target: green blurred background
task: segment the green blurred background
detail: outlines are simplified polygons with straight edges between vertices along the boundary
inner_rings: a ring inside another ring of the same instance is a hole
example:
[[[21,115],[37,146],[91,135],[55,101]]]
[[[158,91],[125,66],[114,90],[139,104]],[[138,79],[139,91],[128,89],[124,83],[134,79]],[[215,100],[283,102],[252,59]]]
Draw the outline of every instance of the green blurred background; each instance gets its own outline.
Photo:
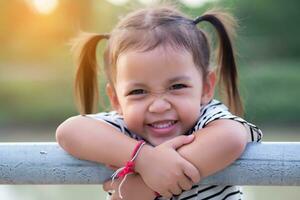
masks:
[[[55,141],[55,128],[64,120],[77,113],[73,100],[72,86],[75,69],[72,59],[69,42],[81,30],[91,32],[109,32],[120,18],[134,8],[152,2],[147,0],[17,0],[0,0],[0,45],[0,142],[29,141]],[[300,1],[294,0],[285,1],[271,0],[178,0],[177,3],[182,7],[183,11],[193,17],[199,15],[208,8],[215,7],[224,7],[234,14],[239,20],[239,27],[235,44],[237,48],[240,77],[240,86],[245,103],[246,113],[245,118],[261,127],[265,134],[265,141],[300,141],[300,105],[298,101],[300,97],[300,46]],[[81,199],[87,197],[91,199],[101,199],[100,186],[0,186],[0,199],[10,200],[21,199]],[[246,187],[245,193],[248,199],[300,199],[300,188],[294,187]],[[98,50],[101,55],[103,43]]]

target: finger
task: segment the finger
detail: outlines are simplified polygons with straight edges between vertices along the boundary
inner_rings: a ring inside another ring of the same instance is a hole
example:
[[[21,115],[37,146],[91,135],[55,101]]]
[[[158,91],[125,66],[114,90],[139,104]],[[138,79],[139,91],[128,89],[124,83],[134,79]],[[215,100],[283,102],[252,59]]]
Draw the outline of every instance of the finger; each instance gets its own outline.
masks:
[[[167,192],[160,193],[160,195],[164,198],[169,199],[173,197],[171,196],[173,196],[171,192],[167,191]]]
[[[185,178],[183,178],[179,180],[178,184],[180,188],[184,191],[190,190],[192,188],[193,184],[192,180],[187,177]]]
[[[186,136],[184,135],[178,136],[166,142],[165,141],[165,145],[166,145],[174,149],[177,149],[186,144],[187,144],[191,143],[194,139],[194,135],[192,134],[193,135]]]
[[[172,188],[171,189],[171,193],[174,195],[178,195],[182,193],[182,190],[178,184],[174,184],[176,185]]]
[[[112,190],[114,189],[112,185],[112,181],[109,180],[109,181],[104,182],[102,188],[103,186],[103,190],[107,192],[107,191]]]
[[[183,171],[186,176],[191,179],[194,184],[199,183],[201,179],[201,175],[199,171],[195,166],[188,162],[186,162],[183,167]]]

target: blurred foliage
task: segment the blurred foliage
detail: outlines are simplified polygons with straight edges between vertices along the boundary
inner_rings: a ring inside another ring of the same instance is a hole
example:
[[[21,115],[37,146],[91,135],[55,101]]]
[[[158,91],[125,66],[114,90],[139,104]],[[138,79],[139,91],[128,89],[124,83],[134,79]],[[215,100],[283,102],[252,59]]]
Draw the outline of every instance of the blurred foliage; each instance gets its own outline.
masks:
[[[263,60],[272,60],[300,59],[300,38],[296,36],[300,35],[300,27],[296,24],[300,24],[300,15],[299,10],[300,2],[296,0],[291,0],[287,2],[276,0],[275,1],[269,0],[259,1],[261,0],[254,0],[250,1],[240,1],[235,10],[238,17],[241,23],[244,37],[241,38],[240,44],[243,55],[247,55],[248,59]]]
[[[245,110],[245,115],[248,120],[257,122],[260,124],[266,124],[270,126],[277,126],[286,125],[299,126],[300,118],[298,114],[300,111],[300,106],[298,102],[300,98],[299,86],[300,84],[300,60],[296,61],[277,61],[275,62],[269,61],[265,63],[260,63],[246,66],[241,68],[240,73],[241,91],[244,98],[246,111]]]
[[[73,65],[69,42],[81,30],[92,32],[109,32],[121,17],[137,5],[137,1],[133,1],[125,6],[115,6],[105,1],[61,0],[55,11],[47,15],[43,15],[32,10],[27,1],[23,0],[11,0],[9,1],[0,1],[0,10],[2,14],[0,25],[0,125],[13,125],[34,124],[55,125],[68,117],[77,113],[73,102],[72,87],[75,68]],[[240,26],[236,44],[239,56],[242,92],[246,102],[246,117],[257,123],[290,124],[299,124],[300,118],[297,114],[300,110],[300,106],[296,103],[300,96],[298,85],[300,85],[299,69],[300,59],[300,29],[298,25],[300,20],[300,1],[292,0],[287,2],[276,0],[245,0],[241,1],[235,0],[222,0],[212,3],[207,3],[198,8],[192,8],[182,5],[183,11],[192,17],[196,17],[209,7],[225,7],[238,18]],[[99,55],[101,54],[104,44],[100,44]]]

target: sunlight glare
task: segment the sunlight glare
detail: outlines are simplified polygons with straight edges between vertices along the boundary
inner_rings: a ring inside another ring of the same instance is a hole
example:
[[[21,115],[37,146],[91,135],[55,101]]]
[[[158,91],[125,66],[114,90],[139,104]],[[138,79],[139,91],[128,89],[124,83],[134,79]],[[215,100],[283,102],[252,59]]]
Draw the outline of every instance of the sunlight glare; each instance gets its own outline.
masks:
[[[159,2],[159,0],[138,0],[141,4],[148,5],[155,4]]]
[[[114,5],[120,6],[124,5],[129,1],[127,0],[105,0],[108,2]]]
[[[217,0],[180,0],[182,3],[189,7],[195,7],[193,8],[199,7],[206,3],[215,1]]]
[[[194,8],[199,7],[206,3],[216,1],[218,0],[180,0],[182,3],[189,7],[190,7]],[[113,5],[122,6],[129,2],[129,0],[105,0]],[[138,0],[141,4],[148,5],[154,4],[159,2],[159,0]]]
[[[31,0],[32,7],[33,6],[36,10],[36,11],[42,14],[49,14],[54,11],[58,4],[58,0]]]

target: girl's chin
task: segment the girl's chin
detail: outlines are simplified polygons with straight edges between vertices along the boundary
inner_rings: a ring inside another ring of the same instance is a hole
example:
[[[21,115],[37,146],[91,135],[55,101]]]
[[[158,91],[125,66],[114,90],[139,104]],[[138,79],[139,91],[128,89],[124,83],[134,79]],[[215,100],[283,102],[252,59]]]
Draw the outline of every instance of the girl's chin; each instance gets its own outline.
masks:
[[[163,143],[164,143],[164,141],[160,141],[154,140],[155,141],[151,140],[149,141],[153,146],[157,146]]]
[[[172,127],[160,130],[159,129],[155,129],[151,127],[149,129],[149,126],[146,132],[145,130],[147,138],[147,139],[153,146],[157,146],[161,144],[174,138],[179,135],[181,135],[181,129],[178,125],[178,123],[177,123],[172,126]]]
[[[166,137],[154,138],[150,138],[148,139],[149,143],[150,143],[154,146],[157,146],[161,144],[174,138],[175,137],[177,136],[173,136],[171,137]]]
[[[166,141],[155,141],[157,140],[153,141],[150,140],[149,142],[154,146],[158,146],[163,143]]]

